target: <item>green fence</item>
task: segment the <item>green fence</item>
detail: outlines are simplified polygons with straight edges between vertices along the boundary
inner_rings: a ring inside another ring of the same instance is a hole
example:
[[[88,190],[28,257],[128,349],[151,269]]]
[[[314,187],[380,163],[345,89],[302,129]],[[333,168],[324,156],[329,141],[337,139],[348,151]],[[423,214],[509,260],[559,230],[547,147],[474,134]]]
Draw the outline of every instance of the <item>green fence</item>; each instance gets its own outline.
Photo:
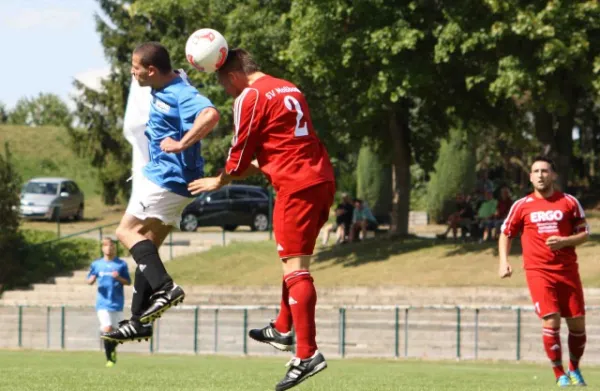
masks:
[[[317,306],[318,343],[327,356],[350,357],[382,357],[395,358],[416,357],[464,359],[545,360],[541,343],[541,323],[530,307],[492,306],[483,307],[461,306]],[[277,306],[225,306],[204,305],[176,307],[154,324],[154,336],[149,343],[121,345],[125,351],[211,354],[276,355],[268,346],[249,341],[248,332],[251,328],[262,327],[277,314]],[[83,350],[98,349],[98,323],[93,307],[49,306],[2,306],[0,310],[0,318],[2,322],[0,347],[13,348]],[[600,316],[599,307],[588,307],[589,335],[597,328],[594,317]],[[600,360],[591,353],[586,353],[586,361]]]

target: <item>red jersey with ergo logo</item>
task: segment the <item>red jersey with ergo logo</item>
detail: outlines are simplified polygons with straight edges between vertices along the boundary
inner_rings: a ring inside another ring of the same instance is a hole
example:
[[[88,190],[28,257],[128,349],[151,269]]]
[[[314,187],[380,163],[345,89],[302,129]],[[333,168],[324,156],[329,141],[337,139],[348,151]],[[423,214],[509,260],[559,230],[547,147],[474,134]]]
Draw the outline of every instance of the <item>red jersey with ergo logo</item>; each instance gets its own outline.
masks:
[[[515,202],[511,208],[507,217],[502,226],[502,232],[510,238],[514,238],[522,231],[521,243],[523,250],[523,261],[525,270],[533,270],[537,269],[554,271],[577,270],[577,258],[574,246],[566,247],[553,252],[545,243],[549,236],[559,236],[566,237],[584,231],[589,232],[589,228],[585,219],[585,213],[578,200],[571,195],[556,191],[549,198],[539,198],[533,193]]]

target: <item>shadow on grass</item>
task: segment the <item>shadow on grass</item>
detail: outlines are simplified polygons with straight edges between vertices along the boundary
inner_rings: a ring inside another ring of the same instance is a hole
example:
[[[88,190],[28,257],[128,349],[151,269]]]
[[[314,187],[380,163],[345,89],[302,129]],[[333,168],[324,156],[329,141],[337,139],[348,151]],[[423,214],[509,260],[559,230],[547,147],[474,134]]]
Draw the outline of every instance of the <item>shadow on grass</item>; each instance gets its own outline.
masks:
[[[345,267],[354,267],[363,265],[368,263],[385,261],[394,256],[410,253],[416,253],[423,250],[439,248],[440,256],[449,257],[471,254],[487,253],[491,250],[494,257],[498,256],[498,241],[489,241],[481,243],[475,242],[466,242],[428,238],[412,236],[402,238],[392,237],[384,234],[375,238],[359,242],[321,248],[314,258],[315,263],[321,263],[332,262],[332,266],[341,264]],[[522,252],[520,239],[514,239],[511,249],[511,255],[519,256]],[[600,243],[600,234],[592,234],[588,242],[596,244]]]

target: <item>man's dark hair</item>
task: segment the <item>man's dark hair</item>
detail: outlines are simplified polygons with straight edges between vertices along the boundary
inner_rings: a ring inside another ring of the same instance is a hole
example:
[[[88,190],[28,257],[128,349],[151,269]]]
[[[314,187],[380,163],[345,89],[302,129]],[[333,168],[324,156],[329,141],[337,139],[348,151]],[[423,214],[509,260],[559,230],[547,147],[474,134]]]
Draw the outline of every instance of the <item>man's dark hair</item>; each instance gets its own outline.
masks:
[[[166,48],[158,42],[145,42],[136,47],[133,53],[139,55],[141,64],[145,67],[153,66],[158,69],[160,73],[165,74],[172,71],[170,56]]]
[[[235,48],[228,51],[227,59],[223,65],[219,68],[218,72],[224,74],[232,72],[241,72],[245,74],[251,74],[260,70],[258,64],[254,60],[250,54],[250,53],[243,49],[239,48]]]
[[[533,158],[531,165],[532,163],[532,165],[536,162],[540,161],[548,163],[551,167],[552,171],[556,172],[556,168],[555,164],[553,160],[546,156],[540,155],[537,156]]]

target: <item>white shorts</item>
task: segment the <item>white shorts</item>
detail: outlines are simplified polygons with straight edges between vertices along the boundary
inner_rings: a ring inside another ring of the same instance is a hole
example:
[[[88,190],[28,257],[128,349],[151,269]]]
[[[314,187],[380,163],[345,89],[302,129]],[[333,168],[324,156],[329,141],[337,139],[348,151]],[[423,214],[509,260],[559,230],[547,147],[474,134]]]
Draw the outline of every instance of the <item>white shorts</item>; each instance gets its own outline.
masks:
[[[141,220],[148,218],[157,218],[167,225],[171,225],[178,227],[181,220],[181,214],[183,210],[189,203],[193,201],[193,198],[184,197],[162,188],[151,181],[139,173],[135,178],[136,183],[132,190],[132,193],[125,213],[135,216]]]
[[[118,323],[124,319],[122,311],[118,311],[98,310],[97,312],[97,316],[100,323],[101,332],[104,328],[111,327],[114,329],[118,328]]]

